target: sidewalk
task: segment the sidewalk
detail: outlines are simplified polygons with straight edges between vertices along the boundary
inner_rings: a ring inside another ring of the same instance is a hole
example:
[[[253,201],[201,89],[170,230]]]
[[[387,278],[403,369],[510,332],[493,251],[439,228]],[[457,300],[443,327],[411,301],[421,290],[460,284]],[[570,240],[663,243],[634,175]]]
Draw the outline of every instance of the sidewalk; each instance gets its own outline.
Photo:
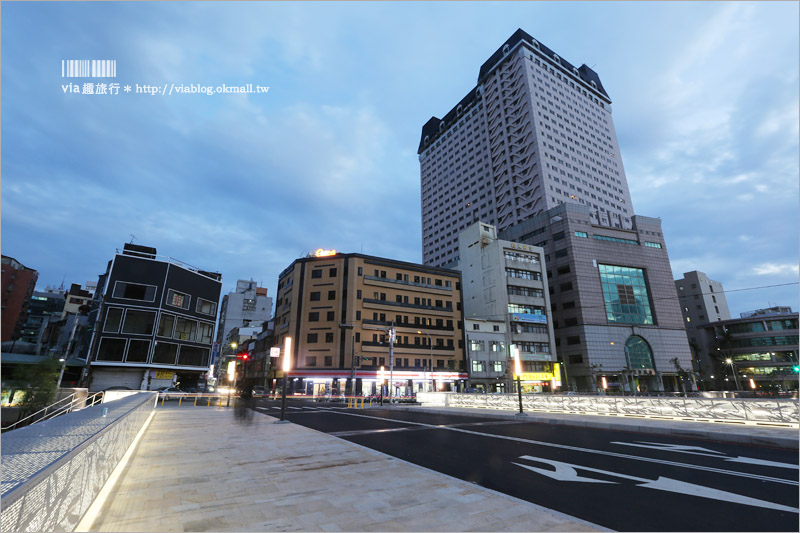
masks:
[[[603,531],[607,529],[409,463],[329,435],[291,423],[275,424],[273,417],[255,413],[249,425],[235,421],[233,410],[215,407],[176,408],[159,406],[131,459],[89,531],[108,532],[231,531]]]
[[[462,414],[503,419],[523,419],[524,421],[595,428],[704,439],[745,444],[762,445],[797,450],[800,443],[800,432],[794,428],[724,423],[714,423],[660,419],[628,416],[612,416],[568,414],[541,412],[526,412],[524,417],[519,417],[515,411],[479,408],[406,406],[400,404],[390,408],[404,410],[423,410],[429,412],[448,414]]]

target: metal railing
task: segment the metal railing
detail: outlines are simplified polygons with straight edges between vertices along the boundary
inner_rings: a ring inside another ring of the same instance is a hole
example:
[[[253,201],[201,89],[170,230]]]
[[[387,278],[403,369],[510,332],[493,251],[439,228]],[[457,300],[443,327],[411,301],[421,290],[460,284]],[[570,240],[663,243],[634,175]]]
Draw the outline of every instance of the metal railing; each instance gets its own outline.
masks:
[[[3,432],[15,429],[19,426],[27,426],[48,420],[61,415],[65,414],[101,403],[103,398],[103,392],[99,392],[85,397],[83,395],[76,392],[41,409],[7,426],[1,428]]]
[[[73,531],[153,411],[156,397],[155,392],[144,392],[126,398],[80,410],[36,425],[21,428],[3,436],[2,473],[2,510],[0,531]]]

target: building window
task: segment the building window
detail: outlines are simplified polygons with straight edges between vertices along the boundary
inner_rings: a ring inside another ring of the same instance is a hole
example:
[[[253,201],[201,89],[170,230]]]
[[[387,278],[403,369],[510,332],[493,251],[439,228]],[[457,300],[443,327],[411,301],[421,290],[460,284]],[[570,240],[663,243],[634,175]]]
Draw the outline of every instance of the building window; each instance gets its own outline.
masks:
[[[659,249],[663,247],[662,246],[660,243],[648,242],[647,241],[644,243],[646,247],[659,248]]]
[[[96,359],[102,361],[122,361],[126,345],[126,339],[110,338],[101,338]]]
[[[362,299],[362,290],[357,290],[357,299]]]
[[[214,325],[215,324],[209,323],[199,322],[199,342],[206,344],[211,344],[212,340]]]
[[[152,363],[175,365],[176,364],[178,344],[159,341],[157,341],[155,345]]]
[[[336,291],[334,290],[329,290],[328,293],[327,299],[330,300],[335,300],[336,296]]]
[[[356,332],[355,335],[355,342],[360,342],[360,332]]]
[[[131,339],[128,345],[128,349],[125,360],[127,362],[146,362],[149,354],[150,340],[145,340]]]
[[[532,271],[509,268],[505,268],[506,276],[513,278],[535,280],[541,280],[541,273]]]
[[[360,265],[357,269],[357,274],[358,276],[362,276],[363,274],[363,267],[360,267]]]
[[[571,354],[568,356],[568,360],[569,364],[581,364],[583,363],[583,359],[582,354]]]
[[[493,331],[498,332],[500,331],[500,327],[497,325],[493,325]]]
[[[155,302],[155,296],[157,291],[157,287],[153,285],[149,285],[126,282],[116,281],[112,297],[117,298],[151,302]]]
[[[636,335],[632,335],[626,340],[625,347],[625,353],[629,369],[654,369],[652,350],[645,339]]]
[[[155,312],[134,310],[128,309],[125,315],[125,318],[121,333],[149,335],[152,335],[156,316]]]
[[[118,308],[109,308],[106,314],[106,319],[103,328],[103,332],[117,333],[120,327],[122,316],[122,309]]]
[[[308,320],[311,322],[315,322],[319,321],[319,312],[309,312],[309,315]]]
[[[561,292],[564,292],[569,291],[573,289],[573,285],[571,281],[566,283],[560,284],[559,288]]]
[[[479,324],[475,323],[474,325],[473,323],[473,330],[479,330],[480,328]]]
[[[326,316],[326,320],[329,321],[334,321],[335,319],[335,312],[333,311],[328,311]]]
[[[331,356],[324,356],[324,366],[329,367],[333,366],[333,357]]]
[[[322,278],[322,270],[320,269],[316,269],[311,271],[311,278],[315,278],[314,279],[318,278]]]
[[[526,305],[522,304],[508,304],[508,313],[516,313],[527,314],[544,315],[544,308],[539,306]]]
[[[181,345],[180,348],[178,358],[178,365],[187,366],[193,366],[197,367],[208,366],[209,351],[208,349],[195,346]]]
[[[481,352],[485,350],[484,341],[480,340],[470,340],[470,350],[476,352]],[[437,339],[437,345],[443,345],[442,339]]]
[[[171,306],[176,307],[183,309],[189,309],[190,298],[188,294],[181,293],[172,289],[169,289],[167,295],[167,300],[166,304]]]
[[[575,231],[575,236],[577,237],[588,238],[588,236],[587,232],[579,231]]]
[[[212,316],[216,316],[216,303],[201,298],[197,298],[196,312],[202,314]]]
[[[310,333],[308,334],[307,335],[307,343],[313,344],[318,342],[318,334],[316,333]]]
[[[594,234],[593,238],[597,240],[602,240],[611,242],[627,244],[634,245],[639,245],[638,241],[629,239],[626,239]]]
[[[361,311],[359,310],[357,311],[356,312],[356,320],[361,320]]]
[[[568,254],[568,252],[566,248],[564,249],[562,249],[555,252],[555,258],[559,258],[566,257]]]
[[[653,314],[643,269],[627,267],[599,264],[599,269],[608,322],[642,324],[654,324]]]
[[[189,320],[182,318],[177,318],[173,338],[186,341],[195,342],[197,329],[197,322],[193,320]]]
[[[328,343],[333,343],[334,341],[334,333],[332,332],[326,332],[325,337],[325,342]]]
[[[320,301],[321,295],[321,293],[317,291],[318,292],[311,292],[310,295],[310,301]]]
[[[337,275],[337,268],[331,268],[329,272],[329,277],[336,277]]]
[[[173,332],[175,319],[175,315],[166,314],[162,314],[159,321],[159,325],[157,335],[161,337],[171,338],[173,336]]]
[[[483,361],[479,361],[473,360],[472,363],[472,372],[484,372],[485,370],[484,363]]]
[[[504,372],[503,363],[504,362],[498,361],[493,361],[493,371],[496,372]]]
[[[317,357],[315,356],[306,356],[306,362],[305,366],[308,367],[313,367],[317,366]]]

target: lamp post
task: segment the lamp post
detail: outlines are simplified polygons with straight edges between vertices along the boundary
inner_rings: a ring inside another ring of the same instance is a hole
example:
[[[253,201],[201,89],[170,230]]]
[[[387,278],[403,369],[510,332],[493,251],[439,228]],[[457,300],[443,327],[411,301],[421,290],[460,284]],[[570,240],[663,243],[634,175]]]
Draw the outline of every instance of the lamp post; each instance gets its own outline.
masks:
[[[740,387],[737,374],[736,375],[736,370],[735,365],[732,359],[733,358],[726,358],[725,362],[731,366],[731,370],[733,374],[734,379],[736,386],[736,390],[739,391],[741,390]]]
[[[57,386],[58,389],[60,389],[64,373],[67,360],[66,356],[64,357],[59,359],[59,360],[62,364],[58,381]]]
[[[430,392],[434,392],[433,376],[432,357],[433,351],[432,336],[425,332],[418,330],[417,333],[426,335],[429,339],[430,352],[429,359],[429,375],[430,385],[431,389]]]
[[[282,389],[281,412],[279,422],[285,422],[286,397],[289,372],[291,368],[291,356],[290,352],[291,346],[291,337],[285,337],[283,365],[282,367],[283,373],[283,385]]]
[[[511,347],[514,359],[515,371],[517,382],[518,395],[519,407],[519,412],[516,416],[525,416],[523,409],[522,399],[521,378],[522,371],[519,350],[515,345]]]
[[[393,378],[394,356],[394,345],[396,333],[394,320],[388,333],[389,337],[389,346],[390,380],[388,395],[389,395],[389,402],[390,404],[394,403],[393,393],[394,383]]]

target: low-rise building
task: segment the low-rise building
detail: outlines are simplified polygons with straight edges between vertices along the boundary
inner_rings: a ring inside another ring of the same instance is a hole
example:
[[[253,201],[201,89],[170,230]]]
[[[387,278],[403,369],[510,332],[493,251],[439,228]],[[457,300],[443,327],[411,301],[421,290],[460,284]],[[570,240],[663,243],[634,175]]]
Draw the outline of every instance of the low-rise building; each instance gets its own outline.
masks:
[[[20,338],[27,316],[28,305],[33,294],[38,277],[38,272],[25,266],[14,258],[2,255],[2,264],[1,286],[2,312],[0,316],[1,324],[0,326],[2,341],[12,341]]]
[[[505,392],[511,390],[509,369],[513,373],[513,363],[510,359],[507,348],[508,344],[508,326],[505,320],[472,319],[468,317],[465,321],[467,355],[469,376],[469,388],[477,392]]]
[[[465,356],[460,272],[360,254],[341,254],[319,250],[316,254],[296,260],[280,274],[276,301],[275,344],[283,347],[286,336],[292,338],[290,389],[311,395],[355,393],[368,395],[380,393],[381,367],[394,395],[407,395],[426,390],[462,390],[466,384]]]

